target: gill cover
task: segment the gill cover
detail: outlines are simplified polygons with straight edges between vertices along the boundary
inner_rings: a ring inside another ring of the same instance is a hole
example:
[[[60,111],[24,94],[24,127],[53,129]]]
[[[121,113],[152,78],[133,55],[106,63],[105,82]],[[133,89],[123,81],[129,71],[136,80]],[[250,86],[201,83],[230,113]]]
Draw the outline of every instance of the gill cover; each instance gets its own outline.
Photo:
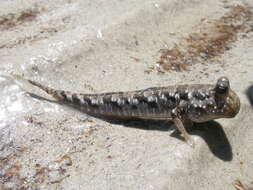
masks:
[[[230,90],[230,85],[229,81],[227,77],[220,77],[215,84],[212,89],[204,89],[207,90],[203,93],[205,94],[204,99],[193,99],[190,103],[188,109],[188,118],[195,122],[204,122],[215,119],[222,118],[231,118],[236,116],[240,109],[240,100],[236,93],[231,89]],[[199,90],[197,90],[197,93],[199,93]],[[210,91],[212,95],[210,97]]]

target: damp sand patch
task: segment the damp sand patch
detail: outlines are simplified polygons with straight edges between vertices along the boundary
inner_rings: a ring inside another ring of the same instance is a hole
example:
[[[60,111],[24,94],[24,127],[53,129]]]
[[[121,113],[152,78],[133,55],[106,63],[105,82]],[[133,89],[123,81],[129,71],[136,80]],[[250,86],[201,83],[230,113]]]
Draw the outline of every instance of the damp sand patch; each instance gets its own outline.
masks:
[[[181,38],[178,43],[171,48],[165,49],[161,49],[160,52],[161,54],[158,62],[158,70],[163,71],[185,71],[190,70],[190,66],[201,63],[212,62],[217,62],[217,58],[218,58],[226,51],[230,49],[235,41],[237,41],[239,33],[246,33],[253,30],[249,27],[252,20],[253,15],[252,11],[249,7],[242,5],[237,5],[229,8],[229,11],[225,15],[218,19],[212,20],[202,19],[200,24],[193,28],[195,32]]]

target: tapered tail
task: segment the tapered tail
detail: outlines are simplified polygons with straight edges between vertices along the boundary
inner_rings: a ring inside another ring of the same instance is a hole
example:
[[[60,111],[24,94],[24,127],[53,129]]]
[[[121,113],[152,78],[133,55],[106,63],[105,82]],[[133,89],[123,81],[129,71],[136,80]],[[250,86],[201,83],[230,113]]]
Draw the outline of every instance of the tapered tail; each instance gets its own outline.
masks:
[[[68,92],[53,89],[53,88],[48,87],[37,82],[33,81],[29,79],[26,79],[29,83],[39,88],[44,91],[48,94],[54,97],[56,100],[61,101],[66,100],[67,98],[67,96],[65,94]],[[66,96],[63,96],[64,95]]]
[[[49,87],[43,85],[37,82],[27,79],[28,82],[33,85],[41,89],[47,93],[54,96],[57,94],[57,91]]]
[[[33,81],[29,79],[25,79],[23,76],[14,74],[13,73],[13,77],[24,82],[27,82],[33,85],[34,86],[35,86],[46,92],[47,94],[52,95],[55,99],[60,100],[63,98],[59,96],[59,90],[56,90],[52,88],[48,87],[37,82]]]

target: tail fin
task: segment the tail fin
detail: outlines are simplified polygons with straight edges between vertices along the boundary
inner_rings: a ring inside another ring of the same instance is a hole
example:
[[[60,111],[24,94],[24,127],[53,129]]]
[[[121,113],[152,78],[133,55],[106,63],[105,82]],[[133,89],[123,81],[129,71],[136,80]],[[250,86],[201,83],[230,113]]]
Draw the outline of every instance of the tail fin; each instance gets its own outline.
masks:
[[[58,94],[58,90],[56,90],[52,88],[48,87],[37,82],[33,81],[29,79],[25,79],[23,76],[19,75],[15,75],[17,74],[13,75],[13,77],[17,79],[22,81],[27,82],[39,88],[44,91],[48,94],[53,96],[54,98],[58,100],[61,99]]]
[[[29,79],[27,79],[28,82],[33,85],[39,88],[44,91],[48,94],[55,96],[57,94],[56,90],[53,89],[49,87],[43,85],[37,82],[33,81]]]

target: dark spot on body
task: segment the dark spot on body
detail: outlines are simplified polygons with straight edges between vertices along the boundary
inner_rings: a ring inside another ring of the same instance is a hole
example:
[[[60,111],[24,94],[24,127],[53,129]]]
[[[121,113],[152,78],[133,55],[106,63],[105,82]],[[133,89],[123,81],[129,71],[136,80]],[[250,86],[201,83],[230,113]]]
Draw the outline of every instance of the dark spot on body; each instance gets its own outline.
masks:
[[[91,101],[89,98],[85,97],[83,97],[84,103],[85,101],[88,105],[92,106]]]
[[[113,108],[118,109],[122,109],[122,106],[117,103],[119,102],[111,102],[111,106],[112,104]]]
[[[67,96],[65,92],[63,91],[61,91],[60,94],[62,96],[63,100],[67,100]]]
[[[203,92],[195,92],[194,95],[194,97],[198,99],[199,100],[204,100],[206,96],[205,95]]]
[[[80,100],[77,95],[78,94],[72,94],[72,99],[73,103],[78,104],[80,104]]]
[[[141,98],[140,96],[139,101],[141,103],[148,104],[149,103],[146,98]]]
[[[188,100],[188,93],[186,92],[181,92],[180,95],[180,99],[184,100]]]
[[[102,97],[103,103],[105,105],[110,103],[110,97],[109,99],[106,95],[105,97]],[[103,96],[103,95],[102,94],[102,96]]]
[[[188,111],[193,114],[197,117],[206,112],[203,108],[199,107],[191,107]]]
[[[138,108],[137,105],[131,105],[131,109],[136,110]]]
[[[167,96],[167,101],[165,105],[163,106],[169,107],[167,108],[171,108],[170,109],[175,107],[177,103],[175,102],[177,102],[175,97],[173,96]]]
[[[125,104],[127,105],[131,104],[130,103],[128,99],[126,99]]]
[[[151,108],[158,108],[158,106],[156,102],[148,102],[148,106]]]
[[[94,108],[98,108],[100,106],[96,105],[92,104],[94,105],[90,105]]]

